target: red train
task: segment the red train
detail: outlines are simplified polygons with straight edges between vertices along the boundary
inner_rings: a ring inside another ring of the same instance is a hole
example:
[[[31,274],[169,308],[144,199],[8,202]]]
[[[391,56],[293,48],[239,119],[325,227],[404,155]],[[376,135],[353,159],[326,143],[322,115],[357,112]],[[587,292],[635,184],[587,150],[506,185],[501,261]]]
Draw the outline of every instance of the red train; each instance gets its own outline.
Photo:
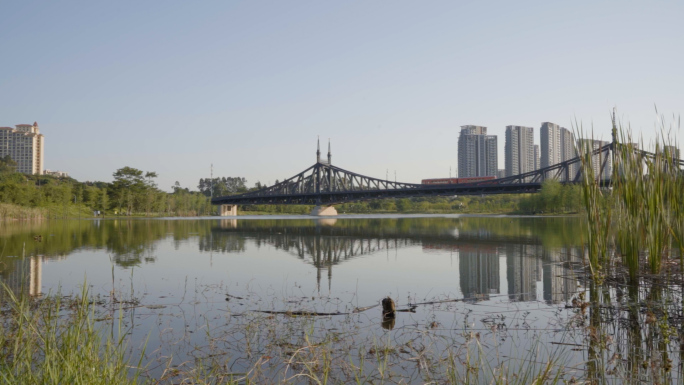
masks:
[[[453,178],[446,178],[428,179],[424,179],[420,182],[423,184],[430,185],[453,184],[460,184],[473,183],[492,180],[497,178],[493,176],[485,176],[483,177],[475,177]]]

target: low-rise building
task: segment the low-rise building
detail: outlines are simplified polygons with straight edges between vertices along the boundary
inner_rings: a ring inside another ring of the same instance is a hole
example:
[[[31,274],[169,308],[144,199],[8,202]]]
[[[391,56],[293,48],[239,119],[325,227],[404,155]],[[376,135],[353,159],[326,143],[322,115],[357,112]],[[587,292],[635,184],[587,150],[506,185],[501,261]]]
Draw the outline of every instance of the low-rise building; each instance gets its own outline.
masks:
[[[45,175],[49,175],[62,178],[68,178],[69,176],[70,175],[66,172],[61,171],[57,170],[49,170],[47,169],[43,171]]]

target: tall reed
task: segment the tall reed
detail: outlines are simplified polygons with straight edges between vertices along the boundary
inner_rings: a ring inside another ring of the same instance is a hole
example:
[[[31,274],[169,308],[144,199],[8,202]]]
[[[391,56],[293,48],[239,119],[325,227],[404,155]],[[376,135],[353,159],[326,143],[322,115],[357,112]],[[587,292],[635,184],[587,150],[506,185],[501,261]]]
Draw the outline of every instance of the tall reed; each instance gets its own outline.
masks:
[[[637,282],[640,267],[639,258],[641,249],[644,242],[643,237],[642,215],[644,208],[644,201],[642,197],[646,182],[643,173],[642,157],[634,154],[640,145],[633,143],[631,131],[622,127],[618,129],[614,120],[613,128],[618,134],[618,141],[616,145],[614,158],[615,162],[613,176],[613,193],[616,197],[615,201],[617,216],[616,244],[623,263],[627,268],[631,282]]]
[[[681,197],[684,185],[681,167],[672,150],[674,146],[671,137],[671,130],[666,127],[661,115],[659,133],[654,144],[654,152],[650,155],[643,151],[644,142],[635,143],[630,128],[617,123],[614,116],[612,121],[613,139],[613,153],[612,190],[601,187],[595,168],[596,155],[591,154],[597,147],[584,140],[579,140],[576,148],[581,160],[583,202],[588,220],[587,235],[590,268],[595,279],[605,275],[605,267],[610,265],[610,252],[613,240],[622,264],[627,269],[631,282],[637,282],[642,268],[642,259],[651,274],[660,274],[664,260],[669,258],[673,240],[678,243],[681,265],[681,258],[684,253],[684,246],[681,241],[684,236],[684,204]],[[584,133],[578,124],[575,132],[581,137]]]
[[[586,231],[589,265],[593,278],[600,281],[605,273],[604,268],[608,260],[610,237],[610,232],[612,209],[606,202],[606,197],[601,186],[600,175],[596,175],[594,168],[595,157],[593,153],[594,149],[593,143],[581,140],[576,143],[576,151],[581,161],[581,170],[582,197],[588,224]],[[585,136],[581,124],[575,123],[574,131],[581,137]]]

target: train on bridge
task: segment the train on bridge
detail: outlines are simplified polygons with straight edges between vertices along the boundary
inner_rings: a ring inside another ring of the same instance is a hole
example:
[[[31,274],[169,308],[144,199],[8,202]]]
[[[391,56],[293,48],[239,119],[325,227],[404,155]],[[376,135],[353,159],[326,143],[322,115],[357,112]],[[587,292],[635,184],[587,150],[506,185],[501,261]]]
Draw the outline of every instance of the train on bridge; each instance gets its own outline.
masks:
[[[420,184],[429,185],[459,184],[474,183],[497,179],[493,176],[485,176],[483,177],[474,177],[452,178],[445,178],[427,179],[423,179]]]

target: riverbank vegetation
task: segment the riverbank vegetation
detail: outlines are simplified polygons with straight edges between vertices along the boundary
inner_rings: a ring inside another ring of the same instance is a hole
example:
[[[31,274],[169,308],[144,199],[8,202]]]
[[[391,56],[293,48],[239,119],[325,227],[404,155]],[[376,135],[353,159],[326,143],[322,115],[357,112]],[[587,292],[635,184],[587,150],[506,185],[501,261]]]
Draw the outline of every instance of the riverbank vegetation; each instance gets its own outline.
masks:
[[[98,216],[184,216],[207,215],[212,213],[212,206],[204,194],[181,187],[177,181],[170,192],[162,191],[155,182],[156,172],[146,172],[130,167],[124,167],[115,171],[112,183],[100,182],[80,182],[71,178],[63,178],[46,175],[28,175],[15,172],[12,159],[2,158],[0,164],[0,219],[74,218]]]
[[[621,383],[681,383],[684,370],[684,335],[682,322],[684,318],[684,231],[684,214],[682,207],[684,192],[684,172],[673,140],[669,135],[680,127],[666,127],[664,117],[660,116],[659,137],[649,146],[633,138],[630,129],[613,119],[614,151],[607,160],[613,164],[611,189],[602,186],[598,176],[605,156],[584,143],[576,148],[582,159],[582,203],[587,225],[583,230],[585,273],[588,283],[586,296],[572,304],[586,310],[589,329],[587,371],[594,383],[614,383],[615,369],[620,368],[628,374]],[[618,322],[618,328],[606,321],[608,317]],[[576,130],[581,134],[583,129],[579,125]],[[649,153],[642,151],[645,147],[651,149]]]
[[[0,318],[0,383],[9,384],[136,384],[141,370],[126,358],[125,331],[120,329],[107,334],[102,327],[96,327],[95,306],[86,289],[79,296],[73,297],[56,294],[42,299],[37,299],[26,296],[15,296],[14,292],[1,284],[2,314]],[[109,316],[112,328],[116,322]]]
[[[596,164],[602,159],[588,147],[578,147],[582,160],[582,190],[583,206],[588,225],[585,232],[589,264],[593,277],[599,281],[608,276],[616,278],[627,276],[632,283],[637,283],[648,274],[657,276],[666,269],[671,272],[671,268],[679,267],[678,275],[684,263],[684,211],[682,207],[684,192],[684,171],[675,151],[674,143],[665,135],[665,127],[661,127],[661,135],[653,145],[653,152],[649,154],[640,150],[644,148],[644,143],[635,143],[630,131],[614,122],[613,129],[616,136],[616,150],[611,154],[613,167],[611,189],[604,188],[596,176]]]
[[[155,181],[157,174],[129,167],[121,168],[113,172],[113,182],[80,182],[71,178],[62,178],[45,175],[27,175],[14,172],[13,160],[4,157],[0,163],[0,220],[14,219],[61,218],[83,218],[95,216],[192,216],[215,215],[216,207],[211,205],[209,198],[244,193],[266,187],[257,181],[252,188],[247,187],[247,180],[242,177],[228,177],[200,179],[197,191],[192,191],[176,182],[172,187],[172,192],[165,192],[158,187]],[[546,181],[540,194],[414,198],[370,200],[336,205],[338,212],[354,214],[375,213],[460,213],[495,214],[558,214],[577,213],[580,209],[579,188],[575,186],[566,186],[554,181]],[[240,214],[308,214],[313,207],[300,205],[256,205],[240,207]]]
[[[544,181],[540,194],[509,194],[482,196],[467,196],[416,198],[384,199],[346,203],[335,206],[338,213],[355,214],[386,213],[419,214],[578,214],[582,209],[580,186],[564,185],[554,180]],[[312,206],[292,205],[256,205],[240,207],[241,213],[246,214],[256,213],[279,214],[309,214]]]

